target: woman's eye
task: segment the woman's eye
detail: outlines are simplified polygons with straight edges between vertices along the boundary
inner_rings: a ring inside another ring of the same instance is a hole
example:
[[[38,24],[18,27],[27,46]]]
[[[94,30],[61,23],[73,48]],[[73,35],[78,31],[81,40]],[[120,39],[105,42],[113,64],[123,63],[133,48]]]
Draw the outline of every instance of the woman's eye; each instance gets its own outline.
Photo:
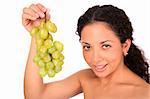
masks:
[[[104,49],[107,49],[111,47],[110,45],[106,44],[102,45],[103,50]]]
[[[83,46],[83,49],[87,51],[90,49],[90,46]]]

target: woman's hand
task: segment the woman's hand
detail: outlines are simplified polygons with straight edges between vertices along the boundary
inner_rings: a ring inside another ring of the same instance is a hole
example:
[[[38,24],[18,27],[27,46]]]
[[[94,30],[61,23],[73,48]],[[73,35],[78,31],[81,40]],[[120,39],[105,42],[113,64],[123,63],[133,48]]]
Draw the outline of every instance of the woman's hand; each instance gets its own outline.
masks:
[[[51,82],[50,82],[46,84],[44,83],[42,78],[38,75],[39,68],[33,61],[33,59],[36,54],[36,41],[34,37],[31,41],[31,44],[30,49],[26,66],[24,80],[24,91],[25,99],[67,99],[82,92],[82,88],[80,82],[81,73],[80,72],[73,74],[75,75],[70,76],[65,79],[59,81]],[[22,19],[22,23],[25,28],[30,32],[33,27],[39,25],[41,20],[50,19],[49,10],[42,5],[40,4],[33,4],[28,7],[25,7],[23,10]]]
[[[45,19],[46,20],[50,19],[49,9],[48,9],[41,4],[39,3],[37,4],[32,4],[28,7],[25,7],[23,10],[22,18],[22,22],[23,26],[27,29],[26,30],[30,32],[34,26],[38,26],[40,24],[41,20]]]

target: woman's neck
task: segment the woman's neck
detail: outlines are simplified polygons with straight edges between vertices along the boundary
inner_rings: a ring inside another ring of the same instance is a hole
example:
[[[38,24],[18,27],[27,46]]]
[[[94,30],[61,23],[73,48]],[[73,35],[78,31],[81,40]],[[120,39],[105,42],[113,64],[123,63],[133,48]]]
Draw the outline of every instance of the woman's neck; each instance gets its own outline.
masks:
[[[129,69],[127,66],[123,65],[121,66],[120,66],[116,69],[118,70],[116,70],[110,74],[106,77],[102,78],[99,78],[100,84],[102,86],[109,86],[113,84],[117,84],[121,83],[119,84],[124,83],[132,83],[132,79],[135,78],[136,75],[130,70]]]

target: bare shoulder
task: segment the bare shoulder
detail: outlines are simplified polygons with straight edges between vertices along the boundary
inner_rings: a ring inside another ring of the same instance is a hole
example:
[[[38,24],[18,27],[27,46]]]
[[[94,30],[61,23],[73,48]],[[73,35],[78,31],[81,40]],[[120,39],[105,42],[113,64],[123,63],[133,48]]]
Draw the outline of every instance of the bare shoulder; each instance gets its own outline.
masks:
[[[88,69],[84,69],[79,71],[78,74],[81,80],[82,79],[87,79],[91,78],[96,77],[96,76],[93,71],[89,68]]]
[[[146,90],[142,90],[146,93],[147,93],[147,97],[149,98],[146,99],[150,99],[150,84],[147,83],[145,89]]]
[[[81,70],[75,73],[74,73],[66,78],[58,81],[47,83],[45,86],[45,91],[43,97],[46,97],[46,99],[53,97],[53,99],[62,99],[62,98],[64,99],[69,98],[78,94],[84,91],[82,90],[83,86],[81,85],[83,85],[81,81],[84,80],[88,79],[85,77],[90,77],[91,74],[92,76],[92,71],[89,69],[84,69],[86,70]],[[59,92],[59,96],[58,94]]]
[[[150,99],[150,84],[147,85],[148,91],[148,95],[149,99]]]
[[[139,83],[140,84],[136,85],[135,89],[136,87],[136,91],[134,92],[138,92],[136,93],[140,95],[140,94],[143,96],[140,96],[144,98],[142,99],[150,99],[150,84],[143,80],[144,81],[139,81]],[[146,98],[143,97],[144,95],[145,97]]]
[[[79,77],[80,83],[82,87],[82,89],[84,92],[88,89],[90,89],[95,86],[96,80],[97,82],[97,77],[93,71],[92,69],[85,69],[80,71],[79,72],[80,77],[79,75]]]

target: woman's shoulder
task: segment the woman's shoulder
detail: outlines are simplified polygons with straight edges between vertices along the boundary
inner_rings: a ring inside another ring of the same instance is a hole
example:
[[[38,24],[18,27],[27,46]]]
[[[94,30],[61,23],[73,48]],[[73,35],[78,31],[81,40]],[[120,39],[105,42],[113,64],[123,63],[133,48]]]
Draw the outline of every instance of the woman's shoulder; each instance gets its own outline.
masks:
[[[87,80],[93,78],[97,77],[96,76],[93,71],[89,68],[85,69],[83,69],[79,71],[76,73],[81,81]]]
[[[150,84],[147,83],[145,86],[145,88],[143,88],[143,92],[146,93],[146,94],[148,98],[145,99],[150,99]]]
[[[147,87],[149,91],[149,95],[150,93],[150,84],[147,84]]]
[[[135,90],[136,88],[135,93],[137,92],[138,93],[144,93],[142,95],[146,97],[146,98],[142,98],[145,99],[150,99],[150,88],[150,84],[143,80],[143,81],[140,82],[139,80],[139,84],[135,86]],[[149,98],[147,98],[148,96]]]
[[[91,77],[95,77],[95,75],[93,71],[89,68],[85,69],[83,69],[78,72],[81,77],[87,77],[85,76]]]
[[[150,84],[147,83],[147,88],[149,97],[150,99]]]
[[[148,84],[148,95],[150,99],[150,84]]]

